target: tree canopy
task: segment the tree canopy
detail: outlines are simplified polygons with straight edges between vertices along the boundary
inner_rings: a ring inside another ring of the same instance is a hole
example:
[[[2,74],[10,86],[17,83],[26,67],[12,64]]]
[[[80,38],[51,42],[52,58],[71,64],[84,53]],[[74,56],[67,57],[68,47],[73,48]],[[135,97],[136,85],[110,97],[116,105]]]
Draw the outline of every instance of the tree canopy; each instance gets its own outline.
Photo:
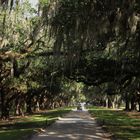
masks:
[[[39,109],[50,108],[69,104],[72,101],[76,100],[78,91],[75,85],[81,89],[81,93],[85,91],[85,96],[89,99],[92,89],[94,100],[98,100],[101,97],[100,103],[106,104],[106,100],[109,100],[108,105],[117,100],[118,105],[120,99],[126,102],[126,109],[130,109],[129,102],[131,102],[131,109],[136,109],[136,104],[140,104],[140,87],[139,83],[140,79],[140,66],[139,62],[140,58],[140,43],[139,39],[140,35],[140,4],[139,0],[120,0],[116,1],[112,0],[60,0],[40,0],[38,4],[38,8],[33,8],[28,0],[23,1],[23,2],[11,0],[1,0],[0,9],[0,76],[0,92],[1,116],[4,119],[9,117],[10,110],[14,109],[17,115],[22,115],[26,112],[30,113],[34,110]],[[77,86],[82,83],[85,86]],[[90,93],[86,95],[86,91]]]

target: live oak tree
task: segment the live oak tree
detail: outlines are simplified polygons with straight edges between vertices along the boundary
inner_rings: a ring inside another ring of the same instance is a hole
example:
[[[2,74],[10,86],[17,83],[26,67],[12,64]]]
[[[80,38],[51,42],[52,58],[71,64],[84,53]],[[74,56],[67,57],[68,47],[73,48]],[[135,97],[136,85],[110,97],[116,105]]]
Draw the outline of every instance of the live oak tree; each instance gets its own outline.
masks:
[[[35,16],[35,9],[31,8],[31,7],[28,1],[25,1],[22,5],[17,1],[13,6],[13,1],[2,1],[1,4],[1,9],[0,22],[1,26],[0,39],[0,52],[1,72],[1,76],[0,74],[1,80],[0,88],[1,90],[1,116],[4,120],[5,119],[9,117],[10,106],[11,108],[15,102],[16,110],[16,114],[21,114],[21,110],[18,106],[23,106],[21,102],[25,102],[25,94],[27,91],[27,82],[26,84],[27,79],[23,77],[23,73],[24,75],[26,71],[30,64],[30,60],[28,57],[33,55],[34,51],[38,50],[40,44],[42,44],[41,40],[42,36],[40,34],[40,18]],[[21,103],[21,105],[18,104]]]
[[[139,60],[139,36],[140,32],[139,27],[140,17],[139,13],[140,3],[138,0],[123,1],[103,0],[96,1],[86,0],[88,1],[80,0],[73,0],[69,1],[61,0],[58,1],[52,0],[49,7],[45,7],[49,9],[49,11],[45,17],[48,21],[47,24],[49,24],[52,37],[55,38],[54,46],[54,50],[59,56],[63,52],[65,55],[66,65],[66,76],[70,78],[89,85],[99,85],[103,83],[113,82],[119,84],[122,93],[126,92],[125,95],[126,105],[126,109],[129,110],[127,105],[130,100],[133,107],[134,102],[137,102],[136,97],[134,93],[136,92],[139,93],[139,83],[136,83],[137,87],[134,92],[128,93],[128,86],[132,85],[132,79],[139,79],[139,69],[140,67],[138,62]],[[134,107],[130,108],[133,109]]]
[[[140,4],[139,0],[120,0],[116,1],[112,0],[100,0],[96,1],[92,0],[40,0],[39,3],[38,9],[34,9],[28,1],[24,1],[22,4],[18,1],[8,0],[1,0],[0,7],[1,14],[0,15],[0,91],[1,117],[4,119],[8,118],[11,108],[14,108],[16,115],[24,115],[24,111],[30,113],[41,108],[41,109],[57,107],[68,103],[76,97],[76,90],[71,90],[71,86],[75,87],[75,83],[70,81],[82,82],[88,86],[92,86],[93,94],[94,97],[102,97],[102,102],[112,100],[112,106],[118,97],[117,104],[120,105],[120,98],[125,101],[127,110],[132,109],[130,110],[136,109],[136,103],[140,104],[140,89],[139,85],[140,67],[139,61],[140,57],[139,41],[140,33]],[[110,103],[104,102],[110,106]],[[131,103],[131,107],[129,107],[129,103]]]

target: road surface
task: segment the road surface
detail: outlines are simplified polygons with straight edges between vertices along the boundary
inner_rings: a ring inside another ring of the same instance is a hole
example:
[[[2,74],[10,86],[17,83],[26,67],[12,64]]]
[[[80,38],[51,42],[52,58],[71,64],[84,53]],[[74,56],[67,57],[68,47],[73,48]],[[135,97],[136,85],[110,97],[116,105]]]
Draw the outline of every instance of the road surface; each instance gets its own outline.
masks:
[[[95,120],[96,119],[91,118],[90,113],[89,115],[88,111],[72,111],[66,115],[62,118],[59,118],[55,123],[50,126],[46,128],[45,132],[41,133],[37,135],[35,135],[30,139],[33,140],[110,140],[109,135],[110,134],[105,133],[102,129],[102,128],[98,126]]]

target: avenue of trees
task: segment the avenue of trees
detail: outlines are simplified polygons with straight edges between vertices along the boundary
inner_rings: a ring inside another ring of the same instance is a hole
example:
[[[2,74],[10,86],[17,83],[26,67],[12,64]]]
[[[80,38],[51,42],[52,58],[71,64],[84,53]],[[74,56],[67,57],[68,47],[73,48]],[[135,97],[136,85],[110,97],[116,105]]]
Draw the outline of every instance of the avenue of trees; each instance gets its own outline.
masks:
[[[32,8],[28,0],[21,4],[19,1],[1,1],[0,30],[0,92],[0,105],[1,119],[8,119],[10,114],[20,115],[24,115],[24,112],[31,113],[40,109],[46,109],[63,106],[68,104],[70,99],[75,97],[74,92],[76,91],[76,87],[70,88],[76,84],[64,77],[63,72],[60,68],[62,64],[60,65],[56,65],[57,63],[56,59],[53,55],[53,51],[51,43],[48,43],[49,39],[47,31],[47,26],[43,25],[44,23],[42,22],[43,18],[41,13],[42,9],[41,5],[40,6],[41,9],[36,9]],[[58,58],[58,62],[60,61]]]
[[[2,119],[8,119],[10,114],[20,115],[24,115],[24,113],[31,113],[40,109],[48,109],[67,105],[71,102],[77,101],[82,92],[87,98],[87,100],[91,101],[95,104],[110,107],[119,108],[124,101],[125,105],[125,110],[140,110],[140,41],[140,0],[65,0],[40,0],[37,8],[32,7],[28,0],[21,1],[17,0],[1,0],[0,3],[0,110]]]
[[[139,39],[140,35],[140,2],[137,0],[132,0],[128,1],[124,0],[119,1],[109,0],[104,1],[104,0],[95,1],[89,0],[77,0],[65,1],[61,0],[58,2],[54,2],[54,8],[52,17],[49,21],[53,31],[55,40],[54,46],[54,50],[58,54],[62,52],[62,50],[67,54],[65,60],[68,63],[66,67],[67,68],[65,75],[71,79],[75,80],[78,82],[82,82],[90,86],[94,86],[95,90],[100,88],[100,92],[97,92],[96,96],[105,95],[100,97],[103,105],[106,104],[110,107],[115,106],[119,106],[120,102],[119,99],[125,101],[126,110],[135,110],[138,103],[140,106],[140,89],[139,80],[140,65],[139,61],[140,57]],[[93,89],[92,94],[96,94]],[[117,103],[114,105],[112,104]]]

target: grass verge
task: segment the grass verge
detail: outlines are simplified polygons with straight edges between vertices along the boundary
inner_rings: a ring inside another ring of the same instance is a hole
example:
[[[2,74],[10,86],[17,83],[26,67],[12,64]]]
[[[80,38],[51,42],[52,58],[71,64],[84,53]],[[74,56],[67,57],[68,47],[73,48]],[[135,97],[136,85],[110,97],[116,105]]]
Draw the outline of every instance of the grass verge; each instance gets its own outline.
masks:
[[[18,117],[14,118],[9,121],[0,121],[0,140],[21,140],[26,139],[26,140],[33,134],[40,130],[40,128],[43,128],[47,126],[48,125],[52,124],[57,118],[62,116],[66,113],[67,113],[72,109],[68,108],[60,108],[62,109],[57,109],[48,111],[46,112],[38,113],[31,115],[23,117]]]
[[[113,134],[113,138],[117,140],[140,140],[140,117],[137,116],[140,116],[140,113],[136,113],[138,114],[135,116],[130,115],[131,113],[126,113],[126,112],[118,110],[114,110],[102,108],[96,107],[93,107],[89,108],[89,111],[93,117],[95,117],[98,123],[105,129],[112,134]],[[133,113],[132,111],[132,115]]]

